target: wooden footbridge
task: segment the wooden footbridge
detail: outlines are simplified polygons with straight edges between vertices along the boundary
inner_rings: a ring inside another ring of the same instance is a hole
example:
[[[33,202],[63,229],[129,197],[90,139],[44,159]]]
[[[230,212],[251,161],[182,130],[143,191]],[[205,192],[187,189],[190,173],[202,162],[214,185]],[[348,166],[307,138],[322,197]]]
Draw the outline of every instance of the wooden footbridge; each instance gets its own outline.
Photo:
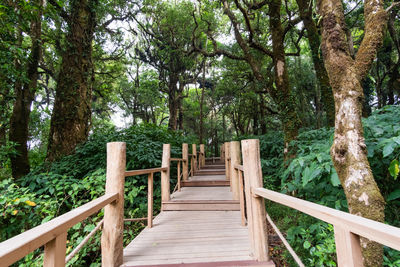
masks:
[[[281,239],[300,267],[304,265],[266,213],[264,198],[293,208],[334,225],[338,266],[362,266],[360,237],[365,237],[400,251],[400,229],[265,189],[263,183],[258,140],[252,139],[239,142],[227,142],[221,146],[221,157],[206,159],[204,145],[200,145],[199,153],[196,145],[192,145],[192,153],[189,154],[188,144],[182,144],[182,158],[171,158],[169,144],[163,145],[162,164],[160,168],[126,171],[126,143],[107,143],[107,175],[105,195],[48,222],[0,243],[0,266],[9,266],[36,249],[44,246],[44,266],[65,266],[67,262],[79,253],[79,249],[92,237],[97,230],[102,230],[101,247],[103,266],[275,266],[268,254],[268,242],[267,219]],[[124,219],[124,203],[125,177],[147,174],[148,184],[148,218]],[[98,212],[104,207],[104,218],[98,225],[70,254],[66,256],[67,231],[75,224]],[[123,249],[124,221],[136,221],[147,220],[147,227]],[[157,216],[153,217],[153,187],[154,173],[161,172],[161,211]],[[170,171],[172,164],[177,164],[177,177],[174,191],[170,186],[171,182]]]

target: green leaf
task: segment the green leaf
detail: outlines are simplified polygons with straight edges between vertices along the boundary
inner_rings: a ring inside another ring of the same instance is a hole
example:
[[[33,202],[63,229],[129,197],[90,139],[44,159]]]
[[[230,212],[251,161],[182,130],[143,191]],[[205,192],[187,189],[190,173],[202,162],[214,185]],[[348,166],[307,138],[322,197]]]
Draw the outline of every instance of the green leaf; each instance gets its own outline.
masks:
[[[399,161],[396,159],[394,160],[390,163],[390,165],[388,169],[390,173],[391,176],[395,178],[393,179],[397,179],[397,177],[400,171],[399,166]]]
[[[331,180],[332,185],[337,187],[338,186],[340,185],[340,181],[338,177],[338,175],[336,171],[333,171],[331,174],[330,180]]]
[[[388,143],[383,149],[383,157],[387,157],[389,155],[394,151],[394,146],[393,148],[394,143]]]
[[[400,189],[397,189],[395,190],[389,194],[386,200],[387,201],[395,200],[396,199],[400,198]]]
[[[311,247],[311,243],[309,241],[305,241],[303,244],[303,246],[306,250],[307,249]]]

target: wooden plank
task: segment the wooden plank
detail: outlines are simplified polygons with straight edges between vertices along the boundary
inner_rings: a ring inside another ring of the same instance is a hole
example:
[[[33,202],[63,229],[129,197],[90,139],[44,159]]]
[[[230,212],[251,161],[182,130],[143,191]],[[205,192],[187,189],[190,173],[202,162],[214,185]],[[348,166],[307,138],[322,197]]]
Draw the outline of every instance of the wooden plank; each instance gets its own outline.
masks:
[[[334,226],[334,230],[336,247],[336,251],[338,263],[338,267],[363,267],[363,261],[362,256],[359,236],[356,235],[344,228],[339,226]]]
[[[247,228],[240,225],[240,211],[164,211],[155,218],[153,228],[142,231],[124,250],[124,264],[121,266],[127,266],[170,263],[175,264],[195,262],[213,262],[227,260],[251,260],[250,251],[250,244],[247,232]]]
[[[126,171],[125,173],[125,177],[141,175],[152,173],[159,172],[167,171],[167,168],[165,167],[163,168],[154,168],[138,170],[134,170]]]
[[[205,148],[204,144],[200,144],[200,168],[203,168],[205,165]]]
[[[196,144],[192,144],[192,153],[193,157],[192,158],[193,162],[192,160],[193,166],[193,172],[192,172],[193,174],[196,170],[197,172],[198,167],[197,156],[197,146]]]
[[[246,224],[245,206],[244,186],[243,174],[242,171],[239,170],[238,172],[239,178],[239,197],[241,216],[241,222],[244,227]]]
[[[241,171],[243,171],[243,165],[235,164],[235,169],[237,169]]]
[[[239,202],[235,203],[231,203],[225,202],[227,203],[199,202],[192,202],[194,203],[186,202],[178,202],[172,201],[170,202],[163,202],[163,210],[168,211],[176,210],[181,211],[192,210],[218,210],[222,211],[229,210],[240,210]]]
[[[281,204],[295,209],[336,226],[344,227],[353,233],[397,250],[400,250],[400,228],[399,228],[382,223],[341,211],[330,208],[310,202],[286,195],[262,188],[253,188],[252,192],[257,195]]]
[[[215,187],[186,187],[182,188],[181,192],[175,192],[175,193],[171,195],[171,201],[180,200],[233,200],[232,198],[232,194],[229,190],[229,187],[217,187],[213,186]]]
[[[252,210],[247,211],[253,215],[248,220],[248,224],[251,225],[252,231],[253,250],[255,258],[259,261],[269,261],[268,246],[268,234],[266,220],[266,215],[264,199],[260,197],[250,195],[249,201],[251,201],[250,209]],[[259,139],[250,139],[248,140],[242,140],[243,170],[244,176],[247,182],[244,188],[263,187],[263,179],[261,167],[259,144]]]
[[[65,232],[55,238],[46,244],[44,249],[44,253],[43,266],[46,267],[64,267],[65,265],[66,247],[67,236],[67,232]]]
[[[161,174],[161,197],[162,201],[168,201],[170,198],[170,144],[163,144],[162,165],[163,168],[167,168],[167,170],[163,171]]]
[[[185,182],[182,182],[182,187],[213,187],[217,186],[224,187],[229,186],[229,181],[189,181]]]
[[[153,173],[149,173],[151,174],[148,174],[148,199],[147,203],[148,207],[147,216],[147,227],[151,228],[153,225],[153,206],[154,202],[153,189]]]
[[[105,195],[90,202],[52,220],[29,230],[21,234],[0,243],[0,266],[7,266],[17,261],[36,249],[44,245],[51,240],[65,232],[74,225],[90,216],[108,204],[113,202],[118,198],[118,194],[117,193]]]
[[[112,205],[106,206],[104,210],[104,220],[101,241],[102,265],[105,266],[117,266],[123,263],[123,245],[124,215],[124,196],[125,180],[126,158],[126,144],[122,142],[107,143],[107,162],[106,185],[106,193],[118,193],[118,200]]]
[[[262,262],[251,260],[237,260],[235,261],[222,261],[212,262],[192,263],[170,264],[145,265],[141,265],[139,266],[146,267],[179,267],[177,266],[184,267],[222,267],[243,266],[249,266],[247,267],[254,266],[274,267],[275,265],[272,261],[266,262]]]
[[[235,165],[240,164],[240,143],[237,141],[234,141],[230,142],[230,157],[231,159],[230,164],[230,168],[229,172],[231,176],[231,183],[232,187],[231,187],[233,195],[233,199],[235,200],[239,200],[239,179],[238,172],[234,167]]]
[[[188,157],[188,145],[189,144],[185,143],[183,144],[182,145],[182,158],[184,159],[182,169],[183,175],[182,177],[183,181],[187,181],[188,179],[188,168],[189,164]]]

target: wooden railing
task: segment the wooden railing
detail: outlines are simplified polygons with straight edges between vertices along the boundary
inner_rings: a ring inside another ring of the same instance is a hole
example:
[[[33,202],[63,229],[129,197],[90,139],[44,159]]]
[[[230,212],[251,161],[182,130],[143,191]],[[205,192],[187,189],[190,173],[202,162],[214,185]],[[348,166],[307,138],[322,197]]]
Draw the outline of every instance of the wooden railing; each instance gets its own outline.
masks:
[[[268,249],[268,237],[266,229],[266,220],[268,220],[292,255],[300,267],[304,265],[285,239],[282,234],[268,215],[265,209],[264,198],[295,209],[331,224],[334,226],[336,249],[338,264],[340,266],[363,266],[361,256],[360,237],[363,237],[400,251],[400,228],[395,227],[327,207],[293,197],[269,190],[263,188],[263,180],[260,159],[259,142],[257,139],[241,141],[242,149],[243,166],[238,163],[234,163],[237,152],[234,147],[238,147],[238,142],[225,143],[224,147],[225,155],[225,160],[230,158],[234,170],[231,175],[232,192],[238,191],[240,195],[244,194],[244,198],[240,197],[242,216],[242,223],[246,219],[249,231],[252,252],[256,259],[261,261],[269,260]],[[245,203],[246,213],[243,213],[244,208],[243,203]],[[233,180],[238,180],[237,186]]]
[[[187,180],[189,176],[188,169],[188,144],[182,144],[182,158],[170,158],[170,144],[163,144],[162,164],[161,168],[156,168],[126,171],[126,144],[122,142],[107,143],[107,170],[105,195],[90,202],[52,220],[5,241],[0,244],[0,266],[9,266],[36,249],[44,246],[44,259],[43,266],[63,266],[77,254],[96,232],[102,228],[101,248],[102,252],[102,266],[118,266],[122,264],[123,254],[123,237],[124,221],[140,221],[147,220],[147,227],[151,228],[153,224],[154,196],[153,191],[154,173],[161,172],[161,196],[162,202],[168,201],[170,197],[170,161],[178,161],[177,187],[180,191],[181,180]],[[126,177],[148,174],[148,209],[146,218],[124,218],[124,190]],[[104,217],[97,225],[66,258],[66,251],[67,231],[73,226],[99,211],[104,208]],[[196,168],[203,163],[197,161],[195,144],[192,144],[193,154],[191,168]],[[199,159],[203,161],[204,145],[200,145]]]

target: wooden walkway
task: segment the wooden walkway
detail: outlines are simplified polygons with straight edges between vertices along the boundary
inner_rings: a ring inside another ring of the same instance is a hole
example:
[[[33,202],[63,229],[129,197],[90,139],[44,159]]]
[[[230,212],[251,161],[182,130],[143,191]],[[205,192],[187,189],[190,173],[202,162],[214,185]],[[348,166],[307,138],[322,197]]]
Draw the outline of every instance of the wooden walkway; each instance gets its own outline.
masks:
[[[255,262],[250,252],[250,241],[247,227],[241,225],[241,218],[239,202],[234,200],[225,176],[223,165],[206,166],[201,170],[196,172],[194,176],[190,178],[180,192],[176,192],[171,195],[171,200],[163,203],[163,211],[154,219],[152,228],[147,228],[140,233],[124,250],[123,266],[145,266],[164,265],[174,266],[179,265],[190,266],[274,266],[271,262]]]

